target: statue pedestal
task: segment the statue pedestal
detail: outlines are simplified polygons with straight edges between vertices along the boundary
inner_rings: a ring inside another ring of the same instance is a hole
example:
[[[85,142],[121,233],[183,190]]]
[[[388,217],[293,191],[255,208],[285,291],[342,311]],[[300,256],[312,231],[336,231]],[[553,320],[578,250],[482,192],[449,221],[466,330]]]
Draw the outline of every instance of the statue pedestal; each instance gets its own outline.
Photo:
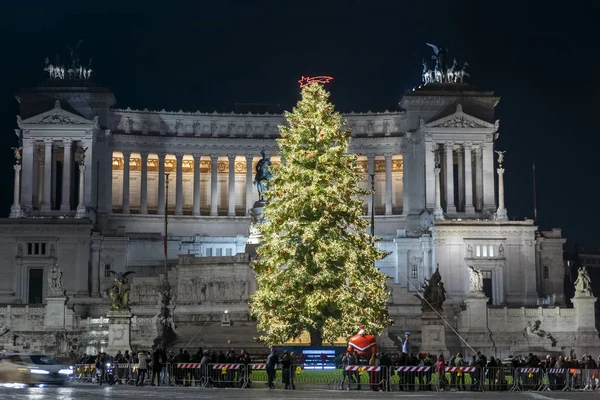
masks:
[[[581,295],[576,292],[575,296],[571,300],[575,309],[577,325],[577,330],[584,331],[595,330],[595,305],[597,298],[593,296],[585,295]]]
[[[130,330],[132,315],[130,311],[124,310],[120,311],[114,310],[110,310],[107,315],[109,319],[108,340],[108,344],[106,350],[105,350],[107,354],[115,354],[119,349],[122,353],[126,350],[131,350],[131,337]]]
[[[263,217],[264,208],[266,205],[266,201],[260,200],[256,202],[251,210],[251,222],[249,230],[249,238],[247,242],[248,245],[257,245],[261,243],[262,239],[262,234],[260,226],[264,221],[264,215]]]
[[[429,353],[436,356],[440,354],[444,355],[445,359],[449,359],[449,352],[446,346],[445,337],[445,323],[438,315],[432,312],[423,312],[421,319],[422,337],[420,351],[425,353]]]
[[[61,329],[72,328],[73,324],[73,311],[66,308],[67,298],[65,297],[50,297],[45,299],[46,303],[44,310],[44,328],[57,328]]]
[[[487,331],[487,305],[488,299],[483,292],[476,292],[470,294],[466,301],[466,309],[468,317],[468,322],[470,331]]]

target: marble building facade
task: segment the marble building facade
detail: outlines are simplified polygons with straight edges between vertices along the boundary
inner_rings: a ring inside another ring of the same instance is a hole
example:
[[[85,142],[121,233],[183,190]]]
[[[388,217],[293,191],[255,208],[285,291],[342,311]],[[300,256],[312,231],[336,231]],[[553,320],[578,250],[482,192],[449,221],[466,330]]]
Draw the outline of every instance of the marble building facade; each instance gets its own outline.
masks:
[[[217,319],[227,307],[240,322],[248,323],[245,302],[253,285],[245,281],[244,256],[250,221],[249,211],[258,197],[252,181],[261,150],[265,150],[277,165],[277,126],[284,123],[283,115],[152,111],[113,108],[116,101],[112,92],[87,80],[49,80],[16,94],[20,107],[15,133],[22,140],[21,158],[15,168],[15,201],[9,218],[0,221],[0,251],[7,261],[0,271],[0,303],[11,306],[0,310],[0,324],[25,332],[31,325],[17,325],[11,313],[16,309],[32,310],[47,305],[46,277],[55,262],[63,270],[71,330],[85,336],[94,324],[101,326],[109,305],[103,293],[113,281],[107,271],[134,271],[132,292],[133,330],[154,323],[158,298],[152,290],[164,267],[163,241],[165,212],[169,214],[168,267],[181,296],[175,321],[190,323]],[[431,83],[405,94],[396,111],[345,114],[347,127],[352,129],[351,151],[357,153],[365,174],[361,186],[370,187],[370,175],[375,174],[375,195],[364,198],[365,217],[369,217],[374,202],[376,235],[382,239],[380,246],[392,253],[376,265],[390,277],[390,312],[397,322],[390,330],[418,330],[420,307],[414,293],[439,265],[448,295],[448,315],[458,329],[466,329],[464,309],[469,297],[468,266],[483,270],[489,309],[564,307],[562,247],[565,242],[560,230],[540,231],[532,220],[513,221],[506,217],[503,192],[498,198],[500,166],[495,161],[494,144],[499,135],[499,122],[493,118],[499,96],[462,83]],[[215,290],[210,281],[215,270],[222,275]],[[131,340],[143,345],[149,338],[140,334]],[[223,291],[225,303],[213,298]],[[203,284],[210,296],[196,288]],[[558,324],[556,330],[573,329]]]

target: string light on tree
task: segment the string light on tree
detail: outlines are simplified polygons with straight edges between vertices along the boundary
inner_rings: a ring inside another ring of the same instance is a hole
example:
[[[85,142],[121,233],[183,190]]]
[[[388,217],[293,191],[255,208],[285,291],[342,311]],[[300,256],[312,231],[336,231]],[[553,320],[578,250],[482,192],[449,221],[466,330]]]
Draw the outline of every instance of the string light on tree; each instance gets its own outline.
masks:
[[[302,89],[302,98],[293,110],[285,114],[287,124],[280,127],[279,154],[285,162],[274,168],[270,187],[266,193],[265,222],[261,227],[263,239],[251,268],[256,272],[257,289],[249,304],[252,315],[257,318],[262,341],[271,344],[285,343],[308,331],[311,337],[311,346],[353,335],[357,326],[364,325],[369,332],[378,333],[391,323],[386,308],[389,294],[386,283],[387,277],[375,267],[375,261],[388,255],[375,246],[377,239],[367,233],[369,222],[363,218],[362,197],[371,193],[359,186],[363,173],[357,161],[357,155],[347,153],[352,134],[341,128],[343,122],[341,116],[328,101],[329,94],[321,85],[332,81],[330,76],[302,77],[299,82]]]

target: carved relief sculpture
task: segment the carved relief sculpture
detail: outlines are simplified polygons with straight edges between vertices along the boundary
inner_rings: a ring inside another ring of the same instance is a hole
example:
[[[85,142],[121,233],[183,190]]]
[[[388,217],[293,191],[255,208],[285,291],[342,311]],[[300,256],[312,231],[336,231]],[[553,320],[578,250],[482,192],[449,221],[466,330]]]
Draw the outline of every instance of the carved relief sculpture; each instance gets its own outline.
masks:
[[[469,266],[470,278],[469,276],[470,290],[470,294],[483,294],[483,275],[481,271],[477,269],[472,266]]]

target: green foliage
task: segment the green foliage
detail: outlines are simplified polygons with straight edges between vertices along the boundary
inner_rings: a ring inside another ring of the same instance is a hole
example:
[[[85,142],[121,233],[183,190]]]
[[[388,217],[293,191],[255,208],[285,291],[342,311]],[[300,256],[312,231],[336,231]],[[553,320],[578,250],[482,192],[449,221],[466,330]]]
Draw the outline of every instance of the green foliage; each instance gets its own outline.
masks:
[[[363,216],[362,197],[372,192],[358,187],[364,174],[357,162],[357,155],[347,153],[351,135],[349,130],[342,129],[342,117],[328,101],[329,93],[316,83],[303,87],[302,98],[292,112],[286,112],[287,125],[279,127],[281,134],[278,144],[283,162],[273,169],[273,176],[270,188],[266,193],[265,222],[262,226],[263,239],[252,267],[256,274],[257,290],[250,302],[251,314],[257,318],[259,331],[263,333],[260,339],[269,344],[281,344],[307,331],[320,334],[326,342],[356,333],[357,326],[364,325],[369,332],[377,333],[390,324],[386,306],[389,296],[386,283],[387,277],[375,267],[375,260],[384,258],[388,253],[378,250],[375,245],[377,239],[366,233],[369,223]]]

